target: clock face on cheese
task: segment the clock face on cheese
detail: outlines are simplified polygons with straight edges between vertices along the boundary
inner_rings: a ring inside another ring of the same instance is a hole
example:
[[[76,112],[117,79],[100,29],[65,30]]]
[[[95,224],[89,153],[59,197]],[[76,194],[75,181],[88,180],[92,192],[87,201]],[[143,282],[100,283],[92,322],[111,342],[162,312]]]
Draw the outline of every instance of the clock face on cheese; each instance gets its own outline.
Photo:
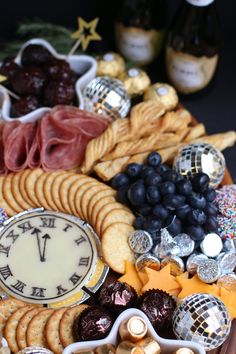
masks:
[[[4,288],[11,295],[24,301],[34,303],[51,303],[60,301],[76,293],[87,283],[93,272],[98,260],[97,246],[94,234],[87,224],[81,220],[65,214],[51,211],[35,211],[11,219],[11,221],[0,231],[0,287]]]

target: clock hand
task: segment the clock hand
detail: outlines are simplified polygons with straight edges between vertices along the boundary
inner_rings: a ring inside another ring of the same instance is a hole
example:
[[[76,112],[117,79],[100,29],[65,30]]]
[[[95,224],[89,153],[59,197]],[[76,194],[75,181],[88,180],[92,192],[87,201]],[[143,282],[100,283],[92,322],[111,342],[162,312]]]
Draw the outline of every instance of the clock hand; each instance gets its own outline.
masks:
[[[42,257],[40,244],[39,233],[43,232],[39,229],[37,228],[33,228],[35,229],[31,232],[31,235],[36,235],[38,248],[40,259],[40,261],[43,261],[43,257]]]
[[[45,254],[46,250],[46,246],[47,240],[51,239],[51,237],[47,234],[46,234],[41,238],[45,240],[44,241],[43,253],[41,261],[44,261],[42,262],[46,261]]]

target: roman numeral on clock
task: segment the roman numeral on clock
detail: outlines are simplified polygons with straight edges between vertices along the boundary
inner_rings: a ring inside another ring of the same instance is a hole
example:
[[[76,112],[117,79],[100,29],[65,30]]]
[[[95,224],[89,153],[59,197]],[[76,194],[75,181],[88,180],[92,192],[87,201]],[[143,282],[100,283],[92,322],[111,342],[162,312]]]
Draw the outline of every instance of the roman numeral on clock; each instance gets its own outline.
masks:
[[[22,233],[26,233],[24,232],[31,230],[33,228],[30,222],[29,221],[25,221],[27,222],[24,222],[18,225],[18,228],[22,229]]]
[[[68,279],[75,285],[80,281],[81,277],[82,276],[80,276],[75,273]]]
[[[40,218],[42,222],[42,224],[38,226],[41,227],[53,228],[57,227],[55,225],[55,218],[41,217]]]
[[[12,243],[14,243],[20,235],[19,234],[15,234],[13,229],[11,232],[10,230],[10,233],[5,237],[7,238],[11,238],[12,239]]]
[[[0,268],[0,273],[2,276],[5,281],[8,277],[13,276],[13,275],[10,269],[9,265],[5,266]]]
[[[57,285],[57,295],[60,295],[68,291],[68,289],[64,289],[60,284],[58,287]]]
[[[38,297],[42,298],[45,297],[44,292],[46,290],[45,288],[33,287],[32,286],[32,291],[31,296]]]
[[[6,257],[8,257],[11,246],[6,247],[1,244],[0,245],[0,253],[6,254]]]
[[[79,261],[79,266],[86,266],[87,267],[89,263],[90,257],[81,257]]]
[[[73,227],[71,226],[73,225],[67,224],[66,223],[65,229],[64,227],[63,231],[67,232],[68,229]]]
[[[22,293],[24,292],[24,288],[26,285],[26,284],[18,280],[17,280],[16,284],[13,285],[12,283],[11,287],[18,291]]]
[[[86,242],[86,240],[83,236],[79,236],[81,237],[76,240],[73,241],[78,245],[79,245],[84,242]]]

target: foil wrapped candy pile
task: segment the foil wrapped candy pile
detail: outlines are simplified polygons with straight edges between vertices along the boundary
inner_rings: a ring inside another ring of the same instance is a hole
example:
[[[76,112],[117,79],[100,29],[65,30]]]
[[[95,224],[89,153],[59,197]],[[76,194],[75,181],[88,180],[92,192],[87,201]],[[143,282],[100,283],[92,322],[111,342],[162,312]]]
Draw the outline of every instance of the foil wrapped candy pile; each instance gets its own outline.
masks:
[[[221,282],[232,282],[236,280],[236,276],[233,272],[236,265],[236,250],[235,243],[232,239],[222,240],[219,235],[212,233],[206,234],[199,247],[199,251],[196,251],[196,245],[189,235],[183,233],[176,236],[172,237],[166,228],[162,228],[160,235],[160,240],[154,241],[151,234],[144,230],[137,230],[132,233],[129,238],[129,245],[135,255],[137,272],[141,270],[145,267],[149,267],[158,270],[169,263],[171,264],[171,273],[175,276],[182,274],[186,270],[192,275],[197,273],[200,280],[206,283],[212,283],[216,281]]]

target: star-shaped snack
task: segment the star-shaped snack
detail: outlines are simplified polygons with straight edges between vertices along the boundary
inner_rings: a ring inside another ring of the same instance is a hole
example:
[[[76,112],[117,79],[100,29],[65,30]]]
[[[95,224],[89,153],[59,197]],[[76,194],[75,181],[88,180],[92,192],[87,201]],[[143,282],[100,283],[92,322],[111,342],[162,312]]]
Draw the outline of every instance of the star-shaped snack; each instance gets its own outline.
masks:
[[[175,277],[170,274],[171,269],[171,265],[169,264],[165,266],[165,267],[158,271],[145,267],[145,271],[148,277],[148,281],[144,286],[141,291],[144,292],[151,289],[157,289],[165,291],[171,295],[175,295],[177,291],[180,287],[179,283],[175,280]]]
[[[224,303],[228,310],[232,319],[236,318],[236,292],[232,291],[230,291],[222,287],[220,289],[220,295],[219,297],[223,303]]]
[[[211,285],[204,283],[198,278],[197,274],[195,274],[192,278],[188,279],[178,276],[176,277],[176,281],[177,281],[179,285],[182,289],[178,296],[178,298],[184,298],[188,296],[189,295],[196,293],[205,293],[212,294],[213,291],[214,293],[214,287]]]
[[[101,40],[101,36],[96,32],[96,27],[98,23],[99,19],[97,18],[89,22],[87,22],[83,19],[80,17],[78,17],[78,30],[74,32],[71,36],[74,39],[80,40],[82,47],[83,50],[85,51],[87,48],[91,40]]]
[[[118,279],[120,282],[124,282],[128,284],[134,288],[137,292],[139,295],[141,292],[141,290],[143,285],[140,279],[136,270],[135,265],[128,261],[125,261],[125,274]]]

